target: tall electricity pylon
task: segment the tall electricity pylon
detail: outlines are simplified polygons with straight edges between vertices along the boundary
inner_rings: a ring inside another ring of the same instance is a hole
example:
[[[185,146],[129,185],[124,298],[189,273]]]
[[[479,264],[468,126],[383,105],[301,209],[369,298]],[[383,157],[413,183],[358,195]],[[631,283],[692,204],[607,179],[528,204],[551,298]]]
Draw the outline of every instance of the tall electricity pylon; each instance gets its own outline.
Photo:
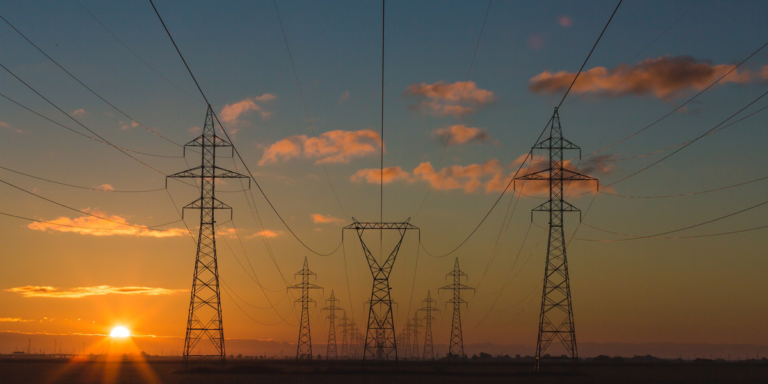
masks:
[[[468,278],[467,274],[460,270],[458,258],[456,258],[455,263],[454,270],[447,274],[446,277],[453,277],[453,284],[440,288],[440,290],[444,289],[453,291],[453,298],[445,303],[447,304],[453,304],[453,315],[448,357],[455,358],[465,359],[461,320],[461,304],[467,304],[467,302],[461,298],[461,291],[470,290],[474,291],[474,288],[461,284],[461,277]]]
[[[309,360],[313,359],[312,351],[310,325],[309,318],[309,303],[313,303],[316,301],[309,297],[309,289],[321,289],[323,288],[309,282],[311,276],[316,276],[316,274],[309,270],[306,256],[305,258],[303,268],[294,275],[301,275],[301,283],[290,286],[287,289],[297,289],[301,290],[301,297],[295,301],[302,304],[301,321],[297,349],[297,360],[301,360],[305,359]]]
[[[433,306],[437,302],[431,298],[431,292],[428,290],[427,298],[421,302],[425,305],[417,311],[423,311],[425,314],[424,318],[425,322],[425,339],[423,351],[423,360],[435,360],[434,352],[432,329],[432,322],[436,319],[433,315],[434,312],[439,312],[441,311]]]
[[[250,177],[216,166],[217,148],[231,148],[232,144],[216,135],[212,109],[209,104],[202,134],[184,146],[184,155],[187,148],[197,148],[201,154],[201,165],[169,176],[169,178],[180,179],[188,178],[201,180],[199,199],[183,207],[182,214],[188,209],[200,209],[200,225],[196,256],[183,352],[183,365],[186,369],[191,362],[204,361],[211,361],[224,364],[226,358],[222,316],[215,232],[215,210],[229,209],[231,218],[231,208],[215,197],[215,180],[225,178],[248,179],[250,188]],[[198,344],[205,339],[205,345]]]
[[[418,340],[419,336],[419,328],[422,327],[419,322],[421,321],[418,317],[418,311],[414,312],[414,317],[412,321],[412,333],[411,344],[412,342],[411,351],[411,360],[418,360],[420,355],[419,350],[419,344]]]
[[[330,297],[327,301],[330,305],[321,309],[329,311],[329,332],[326,356],[326,360],[334,359],[334,360],[338,359],[337,347],[336,342],[335,319],[338,318],[335,311],[345,311],[336,304],[340,301],[336,299],[333,289],[332,291]],[[343,334],[342,345],[342,358],[344,355],[344,345],[346,342],[346,334]],[[346,319],[346,314],[345,316],[341,319]],[[342,320],[342,321],[344,325],[344,320]]]
[[[542,356],[555,338],[559,340],[574,364],[578,364],[578,356],[571,296],[564,231],[563,216],[565,212],[580,212],[580,210],[563,199],[565,181],[597,181],[595,178],[564,168],[563,157],[564,150],[579,150],[580,148],[563,137],[558,110],[555,108],[550,127],[550,136],[535,145],[533,149],[549,150],[550,168],[518,177],[517,180],[549,181],[550,187],[549,200],[533,209],[533,212],[549,212],[549,239],[545,270],[538,335],[535,359],[536,359],[535,370],[539,372]]]
[[[390,289],[389,277],[398,254],[405,235],[408,230],[418,230],[420,229],[407,221],[403,222],[359,222],[353,218],[353,223],[347,226],[342,230],[355,230],[359,238],[373,277],[373,286],[370,300],[369,313],[363,353],[363,360],[371,359],[378,360],[394,360],[398,359]],[[363,239],[364,232],[369,229],[382,231],[387,230],[397,230],[400,237],[392,252],[384,260],[377,260]]]
[[[411,355],[411,337],[413,328],[410,319],[407,319],[402,332],[401,333],[402,339],[401,344],[404,346],[402,356],[403,359],[409,359]]]
[[[345,311],[341,319],[342,338],[341,357],[343,359],[349,359],[350,355],[349,346],[348,332],[350,327],[349,320]]]

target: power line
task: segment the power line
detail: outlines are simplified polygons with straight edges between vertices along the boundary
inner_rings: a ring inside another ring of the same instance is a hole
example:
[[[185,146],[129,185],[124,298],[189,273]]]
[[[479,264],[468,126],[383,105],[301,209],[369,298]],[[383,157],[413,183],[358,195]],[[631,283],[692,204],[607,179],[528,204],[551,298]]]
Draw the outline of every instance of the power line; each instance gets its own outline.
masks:
[[[85,215],[93,217],[98,219],[115,223],[120,225],[139,228],[144,229],[148,229],[153,228],[147,226],[130,224],[114,220],[97,215],[84,211],[80,210],[56,201],[46,198],[31,191],[22,188],[8,182],[0,179],[0,183],[5,184],[13,188],[38,198],[59,206],[79,213]],[[160,224],[159,226],[170,224],[171,223]],[[174,223],[178,221],[174,221]]]
[[[712,128],[701,135],[690,141],[678,149],[662,158],[620,179],[608,184],[604,187],[608,187],[624,181],[658,164],[681,151],[710,133],[748,108],[768,94],[768,91],[765,92],[751,102]]]
[[[633,62],[649,48],[653,45],[671,29],[685,16],[700,2],[700,0],[696,0],[689,8],[669,25],[666,29],[634,56],[627,62]],[[586,93],[582,93],[569,100],[568,104],[582,97]],[[589,89],[591,90],[595,88],[595,85]]]
[[[68,114],[59,107],[44,96],[20,78],[1,63],[0,66],[1,67],[29,89],[43,99],[60,112],[97,137],[107,144],[111,146],[130,158],[160,174],[167,176],[165,173],[151,166],[131,155],[125,151],[111,143],[105,139],[73,117]]]
[[[628,239],[620,239],[615,241],[626,241],[657,237],[690,229],[709,224],[744,213],[768,204],[768,201],[764,201],[754,205],[719,217],[698,223],[673,230],[656,233],[651,235],[641,236],[621,233],[602,229],[583,223],[586,226],[603,232],[629,237]]]
[[[466,78],[465,79],[459,99],[459,104],[463,99],[464,95],[467,83],[468,83],[483,34],[491,6],[493,0],[489,0],[488,4],[480,32],[472,57]],[[430,182],[426,193],[419,206],[416,212],[412,217],[415,219],[417,217],[424,205],[426,200],[430,193],[433,185]],[[449,135],[444,144],[436,169],[439,169],[442,163],[448,145],[451,139],[451,134],[449,131]],[[458,110],[453,116],[451,127],[454,125],[458,116]]]
[[[35,44],[20,31],[1,15],[0,18],[22,37],[41,53],[63,71],[87,90],[124,116],[142,127],[153,134],[177,146],[183,146],[167,138],[155,131],[147,127],[143,124],[137,121],[108,101],[76,77]]]
[[[752,53],[733,67],[722,76],[702,90],[668,113],[636,132],[618,141],[603,148],[590,153],[583,157],[588,157],[604,151],[628,140],[640,134],[665,119],[685,106],[689,103],[697,98],[722,80],[750,59],[768,45],[768,41],[753,52]]]
[[[126,44],[114,33],[105,25],[84,5],[78,0],[77,0],[78,4],[105,30],[119,43],[127,50],[147,67],[155,73],[161,78],[170,84],[178,90],[188,96],[194,100],[202,102],[200,99],[195,97],[182,89],[177,85],[169,79],[164,76],[142,58]]]
[[[607,159],[601,160],[607,162],[616,162],[629,160],[636,159],[660,153],[679,147],[688,143],[693,140],[689,140],[684,142],[668,147],[658,150],[638,155],[623,158],[611,159]],[[719,128],[715,130],[708,134],[714,134],[734,125],[755,115],[768,109],[768,106],[766,106],[744,117],[729,124]]]
[[[515,179],[526,162],[532,154],[532,149],[527,152],[526,156],[518,168],[497,199],[485,215],[478,224],[462,242],[452,250],[445,254],[437,256],[431,253],[420,243],[425,252],[431,256],[437,258],[449,256],[463,246],[477,231],[486,220],[498,204]],[[576,76],[558,105],[558,109],[561,106],[582,71],[611,22],[623,0],[620,0],[590,51],[580,68]],[[554,116],[554,114],[546,124],[534,143],[538,143],[552,120]]]
[[[690,239],[722,236],[742,233],[765,229],[768,229],[768,225],[761,226],[738,230],[723,232],[700,235],[665,237],[643,237],[628,239],[590,239],[571,237],[575,240],[591,242],[601,242],[605,243],[612,242],[618,242],[632,240],[648,239],[659,240],[669,240]],[[604,231],[604,230],[585,224],[584,225],[597,230]]]
[[[263,190],[258,182],[255,178],[240,154],[215,112],[213,112],[213,116],[219,124],[222,131],[225,135],[227,139],[232,145],[233,150],[262,195],[269,205],[286,228],[297,241],[309,251],[319,256],[329,256],[336,252],[341,245],[341,242],[331,253],[320,253],[311,248],[303,242],[278,212]],[[194,75],[183,56],[154,4],[152,0],[149,0],[159,20],[163,26],[169,38],[173,44],[178,54],[198,89],[208,105],[211,105]]]
[[[315,138],[318,149],[318,153],[320,153],[320,144],[319,139],[314,130],[312,120],[309,114],[308,109],[299,80],[287,37],[283,24],[276,0],[273,1],[282,33],[294,76],[300,95],[310,131]],[[325,174],[337,203],[339,207],[345,216],[350,217],[344,209],[341,203],[331,179],[325,162],[325,159],[321,156],[320,161],[323,167]],[[383,140],[382,142],[382,148],[383,146]]]
[[[40,223],[59,226],[84,229],[104,231],[124,231],[124,229],[108,228],[101,228],[87,227],[67,224],[63,224],[51,221],[40,220],[21,216],[0,212],[0,216],[1,215],[18,219],[30,221]],[[152,231],[159,227],[177,223],[183,220],[177,220],[175,221],[166,223],[152,226],[153,227],[146,227],[144,228]]]
[[[111,145],[108,143],[103,141],[87,135],[77,131],[43,115],[22,104],[11,98],[1,93],[0,92],[0,96],[22,108],[46,120],[71,132],[86,138],[106,145]],[[148,156],[166,158],[182,158],[182,156],[174,156],[162,155],[147,153],[125,148],[121,147],[116,147],[125,151]]]
[[[51,183],[65,186],[75,188],[88,190],[101,192],[120,193],[143,193],[161,191],[166,188],[151,189],[147,190],[121,190],[97,188],[88,187],[75,185],[56,181],[32,175],[11,169],[6,167],[0,166],[0,170],[1,169],[35,179]]]

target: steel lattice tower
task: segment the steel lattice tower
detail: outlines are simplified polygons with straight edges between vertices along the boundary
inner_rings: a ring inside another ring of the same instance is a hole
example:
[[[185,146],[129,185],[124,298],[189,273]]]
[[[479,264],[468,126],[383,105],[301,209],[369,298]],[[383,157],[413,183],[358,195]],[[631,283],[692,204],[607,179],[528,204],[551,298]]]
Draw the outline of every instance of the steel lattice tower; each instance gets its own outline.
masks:
[[[309,303],[316,302],[308,296],[311,289],[323,289],[315,284],[310,283],[310,277],[317,275],[309,269],[307,258],[305,257],[303,268],[294,275],[301,275],[301,282],[297,284],[288,287],[288,289],[299,289],[301,292],[301,297],[295,301],[302,304],[301,320],[297,348],[297,360],[301,360],[305,359],[309,360],[313,360],[311,338],[309,315]]]
[[[337,347],[336,343],[335,320],[337,318],[336,311],[345,311],[336,305],[339,301],[335,296],[333,289],[330,298],[325,301],[330,302],[330,305],[321,309],[329,311],[329,332],[326,356],[326,360],[332,359],[338,359]],[[342,343],[342,357],[344,356],[346,339],[346,334],[343,334]],[[345,324],[346,314],[342,319],[342,324]]]
[[[215,232],[215,210],[228,209],[231,216],[231,208],[215,197],[215,180],[221,178],[232,178],[249,179],[250,187],[250,177],[216,166],[217,148],[233,147],[229,142],[216,135],[212,109],[209,104],[202,134],[184,146],[184,155],[188,147],[199,149],[201,154],[201,165],[169,176],[169,178],[189,178],[201,180],[200,198],[182,208],[182,215],[188,209],[200,209],[200,227],[197,245],[196,257],[183,353],[183,365],[186,369],[192,361],[212,361],[224,364],[226,358],[222,316]],[[199,345],[202,340],[208,341],[211,345]]]
[[[451,357],[465,359],[461,320],[461,304],[467,304],[467,302],[461,298],[461,291],[470,290],[474,291],[474,288],[461,284],[461,277],[468,278],[467,274],[460,270],[458,258],[456,258],[455,263],[454,270],[447,274],[446,277],[453,277],[453,284],[438,289],[445,289],[453,291],[453,298],[445,303],[448,304],[453,304],[453,313],[451,333],[448,356]]]
[[[372,274],[373,282],[365,340],[363,350],[363,360],[371,359],[378,360],[394,360],[398,359],[390,289],[389,277],[403,241],[405,235],[408,230],[418,230],[420,229],[407,221],[403,222],[359,222],[353,218],[353,223],[345,227],[344,230],[355,230],[358,236]],[[397,230],[400,237],[392,252],[381,262],[375,258],[363,239],[363,235],[366,229],[383,231],[388,230]]]
[[[343,359],[349,359],[350,354],[349,350],[349,346],[348,331],[350,326],[348,322],[348,318],[345,312],[341,319],[342,338],[341,357]]]
[[[410,358],[411,354],[411,336],[413,328],[410,319],[407,319],[402,332],[401,333],[402,339],[402,343],[405,347],[402,354],[402,359],[406,359]]]
[[[550,137],[536,144],[533,149],[549,150],[550,168],[519,177],[518,180],[549,181],[550,187],[550,199],[532,210],[535,212],[549,212],[549,238],[544,279],[537,344],[535,370],[539,372],[541,360],[546,350],[555,339],[559,340],[574,364],[578,364],[578,356],[571,296],[563,221],[563,213],[568,212],[580,212],[580,210],[563,199],[565,181],[596,181],[595,178],[564,168],[563,157],[564,150],[580,150],[580,148],[563,137],[558,110],[555,108],[550,127]]]
[[[424,321],[425,319],[425,339],[423,353],[423,359],[426,360],[428,359],[435,360],[434,352],[432,329],[432,323],[435,319],[432,312],[439,312],[441,311],[433,306],[437,302],[431,298],[431,292],[428,290],[427,298],[421,302],[425,305],[417,311],[425,311]]]
[[[412,323],[412,333],[411,344],[412,342],[411,351],[411,360],[418,360],[420,355],[419,350],[419,344],[418,340],[419,334],[418,328],[423,327],[419,323],[420,319],[418,317],[418,311],[416,311],[413,318]]]

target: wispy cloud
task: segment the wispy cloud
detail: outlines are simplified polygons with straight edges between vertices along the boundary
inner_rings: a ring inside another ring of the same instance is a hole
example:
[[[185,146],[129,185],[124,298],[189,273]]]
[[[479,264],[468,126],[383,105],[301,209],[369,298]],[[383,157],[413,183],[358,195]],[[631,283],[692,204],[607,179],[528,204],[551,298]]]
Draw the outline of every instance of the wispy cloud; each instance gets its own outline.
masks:
[[[221,109],[221,120],[231,124],[236,124],[240,122],[240,116],[250,111],[258,111],[263,120],[271,116],[272,112],[264,110],[263,106],[257,103],[269,102],[277,98],[275,95],[267,93],[263,94],[263,95],[251,98],[246,98],[238,102],[227,104]]]
[[[10,125],[9,123],[2,121],[0,121],[0,127],[19,134],[23,133],[24,132],[20,129],[15,128]]]
[[[570,92],[579,93],[591,93],[599,96],[617,98],[629,95],[645,95],[650,94],[657,98],[667,100],[681,95],[688,90],[701,90],[733,69],[735,65],[727,64],[714,65],[705,61],[700,61],[688,56],[667,56],[654,59],[646,59],[635,65],[621,64],[610,70],[604,67],[596,67],[582,73]],[[544,71],[531,79],[529,89],[536,93],[552,94],[567,90],[577,73],[562,71],[555,73]],[[762,77],[745,70],[736,69],[718,83],[747,83]]]
[[[147,295],[151,296],[166,295],[187,291],[182,289],[173,289],[131,286],[125,287],[115,287],[107,285],[99,285],[101,286],[83,287],[78,287],[65,290],[50,286],[27,286],[4,289],[8,292],[18,293],[25,297],[67,298],[81,298],[89,296],[120,295]]]
[[[423,83],[413,84],[407,87],[404,93],[404,96],[420,99],[418,103],[409,106],[410,109],[439,116],[459,116],[476,112],[480,108],[495,101],[495,97],[494,92],[479,88],[474,81],[460,81],[450,84],[443,81],[439,81],[432,84]]]
[[[344,220],[340,218],[334,217],[330,215],[324,215],[317,213],[315,214],[311,214],[310,216],[315,224],[323,224],[339,222],[343,222]]]
[[[326,132],[316,138],[305,135],[296,135],[288,137],[269,146],[264,152],[258,165],[263,165],[293,158],[314,158],[316,164],[322,161],[329,163],[347,163],[352,159],[372,155],[378,153],[381,147],[381,140],[378,133],[370,129],[354,131],[337,130]]]
[[[399,166],[391,167],[384,168],[382,178],[382,171],[377,168],[370,168],[358,170],[355,174],[351,176],[351,181],[356,183],[365,182],[372,184],[381,184],[383,177],[383,183],[385,184],[399,180],[409,180],[409,173],[405,171]]]
[[[71,113],[72,116],[77,117],[81,117],[85,115],[86,113],[86,112],[83,108],[75,110]]]
[[[30,319],[12,318],[0,318],[0,322],[33,322],[35,321],[34,319]]]
[[[87,209],[86,211],[113,221],[102,220],[91,216],[85,216],[73,218],[61,217],[53,220],[49,220],[45,223],[37,222],[30,223],[27,227],[33,230],[47,232],[47,231],[56,232],[73,233],[82,235],[103,236],[126,236],[149,237],[160,238],[182,236],[187,235],[186,229],[174,228],[162,230],[155,230],[151,229],[146,226],[127,226],[121,224],[129,224],[126,218],[116,215],[109,215],[103,212]]]
[[[558,24],[565,28],[571,27],[573,25],[573,21],[571,17],[567,16],[560,16],[558,19]]]
[[[340,95],[339,102],[343,102],[349,100],[350,96],[350,94],[348,90],[346,90]]]
[[[471,193],[477,190],[482,184],[481,178],[494,175],[501,173],[502,169],[498,160],[493,159],[481,164],[471,164],[467,166],[463,166],[457,165],[446,167],[437,173],[430,162],[421,163],[413,172],[415,178],[428,182],[434,190],[441,190],[462,189],[467,193]]]
[[[280,231],[274,231],[266,229],[265,229],[247,237],[248,238],[262,237],[267,238],[274,238],[282,234],[282,232]]]
[[[468,126],[462,124],[460,125],[455,125],[448,127],[438,129],[433,132],[433,136],[440,138],[442,141],[447,140],[451,144],[462,144],[470,142],[479,142],[481,143],[486,141],[491,137],[486,133],[484,128],[466,127]]]
[[[128,130],[135,127],[139,126],[139,124],[135,121],[128,122],[120,121],[119,120],[119,125],[121,130]]]

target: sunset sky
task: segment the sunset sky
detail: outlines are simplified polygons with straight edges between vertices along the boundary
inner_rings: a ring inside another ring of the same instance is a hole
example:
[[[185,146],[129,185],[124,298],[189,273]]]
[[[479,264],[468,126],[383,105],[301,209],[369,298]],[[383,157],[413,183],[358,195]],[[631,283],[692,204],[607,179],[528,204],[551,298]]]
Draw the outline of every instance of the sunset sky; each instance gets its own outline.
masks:
[[[714,237],[678,238],[722,233],[765,226],[766,205],[658,239],[634,239],[601,231],[644,236],[674,231],[764,203],[768,179],[714,192],[674,197],[753,181],[766,176],[766,99],[759,100],[727,123],[758,113],[693,143],[657,165],[632,175],[684,146],[656,153],[699,137],[768,91],[768,49],[761,50],[734,71],[734,66],[768,42],[765,1],[686,0],[673,2],[626,0],[619,9],[560,111],[564,136],[583,148],[579,170],[600,179],[601,191],[594,199],[586,185],[572,185],[569,201],[586,213],[568,249],[577,338],[584,343],[654,343],[767,344],[766,229]],[[124,325],[134,333],[183,339],[196,249],[176,211],[200,195],[196,189],[170,180],[166,193],[164,176],[198,165],[201,159],[179,147],[200,133],[207,107],[148,2],[73,1],[5,2],[0,15],[73,75],[131,118],[93,96],[0,19],[0,82],[0,221],[4,242],[0,280],[0,331],[49,334],[108,334],[115,325]],[[487,1],[388,1],[386,9],[384,221],[410,221],[421,229],[421,251],[418,232],[407,234],[391,278],[398,332],[430,290],[442,312],[435,326],[435,343],[447,344],[450,326],[445,277],[457,259],[477,291],[463,317],[465,343],[535,345],[547,238],[545,214],[531,215],[547,185],[527,184],[519,202],[508,192],[477,232],[454,254],[438,257],[457,247],[485,216],[549,119],[615,7],[616,1],[494,1],[468,78],[468,74],[488,5]],[[306,106],[305,111],[273,2],[196,2],[157,0],[156,5],[201,86],[264,192],[297,236],[318,253],[330,253],[340,244],[343,227],[353,220],[378,221],[381,90],[381,1],[277,1]],[[346,231],[343,247],[327,258],[312,254],[295,239],[253,185],[256,209],[252,212],[239,183],[229,180],[217,184],[217,197],[233,207],[233,222],[227,213],[218,213],[218,251],[226,338],[296,342],[299,308],[286,290],[306,257],[323,290],[311,293],[319,305],[311,309],[313,340],[321,344],[327,337],[327,312],[320,312],[332,290],[359,327],[365,323],[364,302],[370,298],[371,276],[355,232]],[[730,74],[692,102],[637,136],[595,154],[664,116],[732,70]],[[144,165],[96,139],[83,126],[138,158]],[[580,217],[575,213],[566,217],[566,236],[571,239]],[[242,165],[222,156],[218,165],[245,173]],[[197,212],[187,211],[186,223],[197,237]],[[65,115],[21,83],[8,70],[64,111]],[[535,152],[533,170],[540,169],[546,153]],[[24,191],[108,220],[72,211]],[[81,187],[76,188],[24,176],[17,172]],[[0,354],[12,351],[16,345],[0,344]],[[509,227],[502,228],[506,212],[512,213]],[[371,234],[370,243],[378,251],[378,236]],[[395,239],[384,237],[385,253]],[[67,225],[33,222],[8,215]],[[174,221],[157,231],[146,228]],[[21,105],[78,133],[52,123]]]

